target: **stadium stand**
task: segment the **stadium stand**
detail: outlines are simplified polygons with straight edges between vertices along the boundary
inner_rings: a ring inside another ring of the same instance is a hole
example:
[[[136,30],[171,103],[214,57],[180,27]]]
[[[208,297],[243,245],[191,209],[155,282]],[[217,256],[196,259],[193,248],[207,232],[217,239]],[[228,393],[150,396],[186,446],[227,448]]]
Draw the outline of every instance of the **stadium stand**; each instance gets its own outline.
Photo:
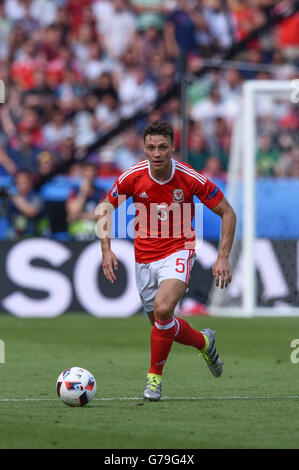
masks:
[[[176,158],[180,159],[181,121],[180,81],[185,72],[199,78],[189,89],[189,128],[187,158],[196,169],[225,184],[232,133],[232,122],[235,116],[235,100],[240,94],[242,83],[247,79],[295,78],[298,65],[298,2],[277,2],[269,0],[199,0],[110,0],[5,0],[0,3],[0,77],[5,85],[5,103],[0,105],[0,185],[2,189],[0,235],[1,239],[11,239],[13,233],[5,209],[8,199],[12,197],[15,178],[21,169],[32,173],[36,191],[44,201],[52,235],[64,233],[68,238],[65,203],[80,183],[84,169],[83,160],[93,163],[97,169],[96,184],[100,191],[107,190],[114,178],[131,165],[143,159],[142,129],[147,122],[161,118],[168,119],[175,128]],[[298,127],[298,115],[292,107],[280,115],[273,110],[272,123],[265,116],[258,145],[258,170],[260,176],[280,178],[289,177],[299,178],[299,157],[295,134]],[[205,59],[236,59],[254,67],[239,69],[229,66],[222,70],[204,66]],[[279,126],[285,126],[285,133],[279,139],[275,130]],[[52,218],[53,210],[58,217]]]

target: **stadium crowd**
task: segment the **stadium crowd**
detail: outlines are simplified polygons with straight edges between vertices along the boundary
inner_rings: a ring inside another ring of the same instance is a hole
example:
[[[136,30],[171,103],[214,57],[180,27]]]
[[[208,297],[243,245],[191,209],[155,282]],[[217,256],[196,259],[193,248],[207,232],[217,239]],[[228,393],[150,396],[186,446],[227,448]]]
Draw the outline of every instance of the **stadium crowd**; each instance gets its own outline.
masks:
[[[236,58],[253,66],[242,69],[229,65],[224,69],[211,69],[196,80],[195,75],[204,68],[205,60],[226,52],[237,42],[243,40],[250,32],[266,23],[268,10],[277,2],[270,0],[52,0],[1,0],[0,5],[0,78],[5,85],[5,102],[0,105],[0,178],[6,182],[13,179],[15,186],[13,191],[3,183],[1,212],[9,215],[8,229],[4,232],[8,238],[33,232],[32,220],[43,211],[43,199],[33,188],[39,179],[51,173],[56,166],[71,160],[75,149],[85,149],[127,119],[154,103],[160,95],[165,93],[187,73],[194,78],[188,89],[188,108],[189,126],[187,159],[193,167],[212,178],[226,179],[232,134],[232,124],[237,114],[242,82],[247,79],[295,79],[298,62],[298,13],[283,22],[240,51]],[[84,220],[85,226],[89,224],[95,203],[106,193],[93,185],[96,178],[114,178],[131,165],[144,158],[142,130],[148,121],[164,118],[175,128],[176,158],[180,159],[181,129],[181,100],[175,94],[167,103],[140,119],[113,138],[105,146],[89,154],[88,162],[71,164],[66,176],[86,182],[70,191],[65,207],[69,236],[79,233],[83,225],[73,223]],[[282,107],[265,101],[259,107],[260,126],[257,159],[259,176],[299,177],[299,156],[297,139],[298,116],[292,102]],[[46,223],[40,223],[41,233],[48,227]]]

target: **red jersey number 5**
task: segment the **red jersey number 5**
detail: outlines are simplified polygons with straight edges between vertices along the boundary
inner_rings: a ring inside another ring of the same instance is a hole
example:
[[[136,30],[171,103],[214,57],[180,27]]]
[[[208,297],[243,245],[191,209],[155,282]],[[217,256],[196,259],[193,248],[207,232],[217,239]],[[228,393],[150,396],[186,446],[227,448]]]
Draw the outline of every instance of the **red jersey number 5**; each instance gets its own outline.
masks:
[[[180,273],[184,273],[185,269],[185,259],[183,258],[177,258],[176,261],[176,272]]]

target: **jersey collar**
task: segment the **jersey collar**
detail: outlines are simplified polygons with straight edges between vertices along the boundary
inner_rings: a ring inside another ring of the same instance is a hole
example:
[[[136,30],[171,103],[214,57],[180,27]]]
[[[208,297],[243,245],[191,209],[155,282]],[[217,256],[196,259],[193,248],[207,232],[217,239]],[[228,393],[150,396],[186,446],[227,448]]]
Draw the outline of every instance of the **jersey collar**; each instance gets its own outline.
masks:
[[[157,183],[161,185],[168,184],[166,183],[170,182],[174,175],[175,171],[175,161],[172,157],[171,159],[172,167],[170,178],[167,180],[162,182],[154,178],[151,173],[149,159],[148,162],[148,170],[150,178]]]

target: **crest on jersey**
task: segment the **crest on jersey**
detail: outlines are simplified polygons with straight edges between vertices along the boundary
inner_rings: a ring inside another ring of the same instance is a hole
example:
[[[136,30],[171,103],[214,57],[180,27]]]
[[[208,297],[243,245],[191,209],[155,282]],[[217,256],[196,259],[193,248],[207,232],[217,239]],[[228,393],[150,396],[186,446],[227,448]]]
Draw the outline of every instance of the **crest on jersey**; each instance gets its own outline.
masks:
[[[182,202],[184,199],[184,193],[182,189],[175,189],[173,192],[173,200],[178,202]]]
[[[114,199],[115,198],[118,196],[118,189],[116,183],[114,183],[113,187],[112,185],[111,194]]]

